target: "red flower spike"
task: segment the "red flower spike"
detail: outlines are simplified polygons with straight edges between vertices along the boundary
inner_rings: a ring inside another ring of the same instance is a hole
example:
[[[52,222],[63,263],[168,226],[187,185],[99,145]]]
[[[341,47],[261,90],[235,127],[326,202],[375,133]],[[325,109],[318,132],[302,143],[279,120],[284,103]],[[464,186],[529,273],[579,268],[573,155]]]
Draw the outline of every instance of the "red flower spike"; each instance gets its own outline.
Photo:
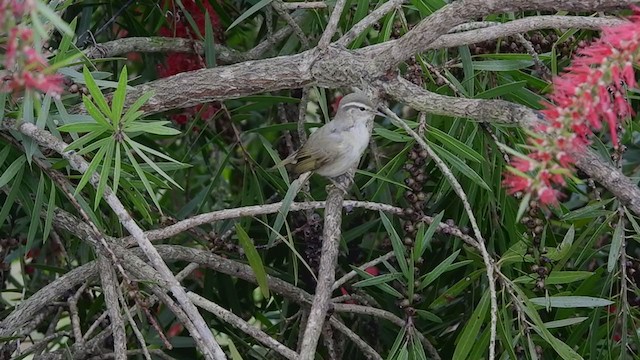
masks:
[[[619,143],[617,130],[620,120],[634,114],[626,98],[626,89],[637,87],[633,66],[640,58],[640,7],[632,7],[634,14],[628,18],[629,22],[622,25],[603,29],[601,38],[578,50],[571,66],[567,67],[565,73],[553,79],[554,92],[549,96],[550,101],[543,104],[544,108],[541,113],[547,121],[534,128],[539,132],[528,141],[534,148],[529,157],[538,161],[533,170],[523,171],[537,175],[530,179],[508,173],[504,175],[503,183],[507,188],[507,193],[511,194],[522,191],[528,191],[544,205],[556,205],[561,195],[557,188],[565,186],[565,180],[560,169],[574,170],[574,160],[568,153],[579,150],[590,143],[589,138],[594,132],[601,129],[604,121],[608,125],[612,145],[617,148]],[[521,171],[527,169],[526,162],[519,158],[514,158],[511,165]]]

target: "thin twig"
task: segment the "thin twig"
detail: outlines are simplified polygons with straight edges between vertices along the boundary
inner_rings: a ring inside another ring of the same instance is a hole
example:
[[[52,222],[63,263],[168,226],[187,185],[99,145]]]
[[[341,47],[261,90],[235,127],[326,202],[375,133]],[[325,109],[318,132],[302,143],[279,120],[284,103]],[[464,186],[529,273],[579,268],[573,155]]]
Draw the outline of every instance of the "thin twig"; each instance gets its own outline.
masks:
[[[145,339],[143,335],[140,331],[128,308],[128,305],[125,300],[120,288],[117,288],[117,296],[120,303],[123,309],[129,323],[141,347],[142,352],[146,360],[151,360],[151,355],[150,357],[149,349],[147,348]],[[126,354],[125,357],[126,360]]]
[[[401,119],[393,112],[388,107],[384,107],[384,113],[387,114],[394,124],[404,130],[413,137],[420,146],[427,151],[429,156],[432,158],[460,199],[467,215],[484,262],[489,285],[489,289],[491,301],[491,318],[490,335],[489,360],[495,359],[495,347],[498,309],[497,302],[497,296],[495,284],[494,270],[493,262],[485,246],[484,240],[476,221],[475,216],[462,187],[446,164],[445,164],[427,143]]]
[[[332,303],[333,309],[337,312],[353,313],[378,317],[379,318],[385,319],[402,328],[407,325],[406,321],[388,311],[368,306],[349,304]],[[427,349],[427,350],[433,359],[440,360],[439,354],[431,342],[420,332],[416,331],[415,333],[421,342]]]
[[[379,360],[384,360],[376,351],[354,332],[348,327],[338,320],[338,317],[333,316],[329,319],[329,323],[336,329],[342,333],[350,339],[357,347],[361,349],[364,354],[370,359]]]
[[[370,13],[356,24],[335,43],[337,44],[346,47],[370,26],[379,21],[384,16],[391,11],[400,7],[400,5],[407,0],[391,0],[386,2],[378,8]]]
[[[293,17],[288,13],[286,8],[282,4],[282,0],[275,0],[271,2],[271,5],[276,12],[282,17],[293,30],[293,31],[296,36],[300,41],[302,45],[302,49],[305,50],[309,48],[310,46],[309,40]]]
[[[80,287],[80,288],[74,295],[70,296],[67,300],[68,308],[69,308],[70,320],[72,327],[73,334],[75,341],[81,344],[83,343],[83,337],[80,325],[81,324],[80,319],[78,312],[77,302],[82,293],[85,290],[87,282]]]
[[[337,0],[333,10],[326,28],[320,39],[318,43],[318,49],[326,49],[330,42],[333,36],[337,29],[341,15],[344,9],[345,3],[346,5],[346,0]]]
[[[395,256],[393,251],[391,251],[358,267],[358,269],[363,271],[368,268],[374,266]],[[354,270],[353,270],[343,276],[334,283],[331,290],[335,291],[351,279],[355,277],[358,273]]]
[[[241,318],[229,311],[201,296],[190,291],[187,295],[188,295],[195,305],[200,307],[212,313],[218,318],[245,333],[274,351],[286,358],[293,360],[298,359],[298,354],[273,338],[261,330],[249,324]]]
[[[324,1],[302,2],[286,2],[282,1],[282,6],[288,10],[309,9],[323,9],[327,7],[326,3]]]

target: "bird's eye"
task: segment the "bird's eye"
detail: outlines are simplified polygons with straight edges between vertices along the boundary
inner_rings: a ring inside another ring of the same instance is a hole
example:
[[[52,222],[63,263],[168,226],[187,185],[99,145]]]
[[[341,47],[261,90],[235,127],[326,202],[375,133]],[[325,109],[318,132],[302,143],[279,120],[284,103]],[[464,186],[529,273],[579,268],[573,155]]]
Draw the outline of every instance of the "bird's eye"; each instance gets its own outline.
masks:
[[[364,107],[359,107],[359,110],[362,111],[366,111],[366,108]]]

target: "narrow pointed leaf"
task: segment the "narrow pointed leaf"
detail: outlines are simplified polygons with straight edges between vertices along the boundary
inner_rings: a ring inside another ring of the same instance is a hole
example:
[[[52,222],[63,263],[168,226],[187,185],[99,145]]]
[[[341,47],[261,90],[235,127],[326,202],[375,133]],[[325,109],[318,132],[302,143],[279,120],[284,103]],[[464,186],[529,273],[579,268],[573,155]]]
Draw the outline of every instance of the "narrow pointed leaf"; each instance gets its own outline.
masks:
[[[127,90],[128,73],[127,75],[127,67],[123,65],[122,71],[121,71],[117,88],[113,95],[112,100],[112,116],[111,118],[115,126],[120,122]]]
[[[406,256],[405,248],[397,232],[393,226],[391,222],[384,212],[380,211],[379,213],[385,228],[390,237],[396,260],[400,266],[402,272],[408,279],[408,268]]]
[[[89,71],[86,66],[83,69],[83,75],[87,88],[99,110],[103,113],[106,117],[111,118],[111,111],[104,96],[96,83],[96,82]]]
[[[149,91],[140,96],[127,110],[121,120],[122,123],[127,123],[139,117],[137,113],[140,108],[153,96],[153,92]]]
[[[31,219],[28,231],[27,238],[25,253],[29,251],[33,246],[34,239],[37,232],[41,225],[40,216],[43,204],[44,188],[44,173],[41,173],[40,179],[38,185],[34,202],[33,210],[31,215]]]
[[[106,151],[106,146],[102,146],[98,151],[92,160],[87,170],[83,175],[79,182],[74,194],[76,197],[84,187],[89,181],[99,165],[101,163]]]
[[[11,165],[9,165],[7,169],[0,176],[0,187],[6,185],[10,180],[14,178],[18,171],[22,169],[26,159],[24,155],[22,155],[13,161]]]
[[[253,270],[256,277],[256,280],[265,298],[270,298],[266,272],[262,262],[262,260],[251,240],[248,235],[240,225],[238,222],[235,226],[239,241],[243,249],[251,267]]]
[[[113,154],[115,142],[108,142],[106,146],[107,149],[100,174],[100,179],[98,185],[96,189],[96,195],[94,201],[94,210],[97,209],[99,203],[104,193],[107,184],[111,169],[111,165],[113,160]]]

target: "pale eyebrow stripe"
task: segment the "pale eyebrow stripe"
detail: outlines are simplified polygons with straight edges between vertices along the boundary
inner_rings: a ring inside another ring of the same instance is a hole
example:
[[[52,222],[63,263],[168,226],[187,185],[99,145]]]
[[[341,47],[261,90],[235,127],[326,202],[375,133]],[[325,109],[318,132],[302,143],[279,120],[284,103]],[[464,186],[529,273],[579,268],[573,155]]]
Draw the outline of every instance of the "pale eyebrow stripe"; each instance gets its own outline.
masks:
[[[372,107],[368,105],[361,102],[350,102],[341,106],[345,109],[351,107],[363,107],[371,111]]]

